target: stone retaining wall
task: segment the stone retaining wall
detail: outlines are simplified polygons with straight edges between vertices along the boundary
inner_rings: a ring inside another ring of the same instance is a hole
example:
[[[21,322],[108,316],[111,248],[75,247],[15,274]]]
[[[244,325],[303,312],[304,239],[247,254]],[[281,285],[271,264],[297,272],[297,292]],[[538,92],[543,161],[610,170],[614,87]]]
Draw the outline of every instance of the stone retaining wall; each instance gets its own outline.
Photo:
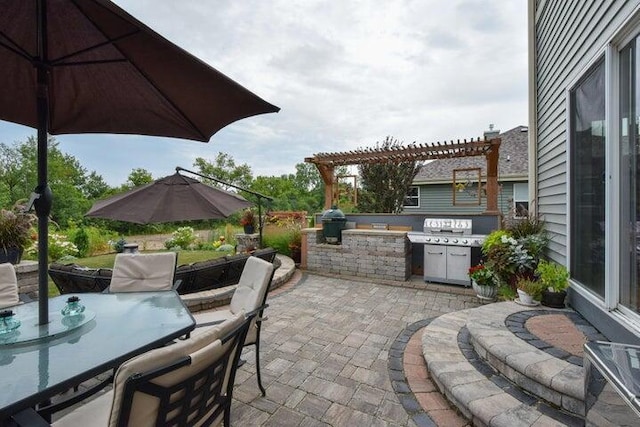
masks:
[[[18,292],[21,294],[26,294],[33,299],[37,299],[38,293],[38,263],[35,261],[28,261],[26,260],[14,266],[16,273],[18,284]]]
[[[314,271],[388,280],[408,280],[411,275],[411,244],[408,239],[406,231],[370,230],[351,229],[342,231],[342,245],[325,244],[321,229],[303,229],[303,256],[305,268],[310,271]]]

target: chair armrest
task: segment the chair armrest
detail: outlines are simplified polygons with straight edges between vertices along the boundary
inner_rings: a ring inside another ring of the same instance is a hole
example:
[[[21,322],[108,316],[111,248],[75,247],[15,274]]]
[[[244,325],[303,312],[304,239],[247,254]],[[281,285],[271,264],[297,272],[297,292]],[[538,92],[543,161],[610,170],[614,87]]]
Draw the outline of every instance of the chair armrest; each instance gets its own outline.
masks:
[[[222,323],[226,320],[218,320],[214,321],[206,322],[196,324],[196,328],[211,326],[217,325]]]

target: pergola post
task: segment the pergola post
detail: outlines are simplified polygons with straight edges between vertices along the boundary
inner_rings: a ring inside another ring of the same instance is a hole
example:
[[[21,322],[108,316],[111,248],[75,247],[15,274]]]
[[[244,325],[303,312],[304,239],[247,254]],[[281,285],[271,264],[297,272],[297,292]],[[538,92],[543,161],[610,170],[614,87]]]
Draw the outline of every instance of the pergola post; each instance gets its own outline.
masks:
[[[489,141],[491,145],[489,150],[485,154],[487,165],[486,199],[487,200],[487,204],[485,213],[492,214],[499,214],[498,203],[498,172],[499,148],[502,141],[498,138]]]
[[[335,180],[334,175],[334,168],[332,165],[322,164],[316,164],[325,186],[325,199],[324,208],[325,210],[330,209],[333,203],[334,197],[334,184]]]

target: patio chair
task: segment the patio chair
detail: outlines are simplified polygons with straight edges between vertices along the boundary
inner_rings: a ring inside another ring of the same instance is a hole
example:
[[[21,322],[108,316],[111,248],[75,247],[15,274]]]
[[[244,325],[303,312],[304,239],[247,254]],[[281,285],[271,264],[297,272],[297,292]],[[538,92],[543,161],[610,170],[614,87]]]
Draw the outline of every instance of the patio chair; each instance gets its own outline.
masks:
[[[113,390],[73,410],[52,424],[58,426],[115,425],[120,426],[165,425],[185,426],[202,425],[229,425],[233,389],[237,364],[248,328],[256,313],[241,313],[197,336],[142,354],[127,361],[120,366],[115,376]]]
[[[269,286],[273,277],[274,271],[273,264],[252,256],[247,260],[236,289],[232,298],[228,309],[195,314],[198,328],[214,325],[236,315],[243,310],[248,312],[257,311],[257,315],[250,326],[243,346],[255,345],[256,363],[256,368],[258,384],[263,396],[266,392],[261,381],[259,354],[261,325],[263,320],[263,312],[267,305],[265,304]]]
[[[157,291],[176,289],[180,283],[174,283],[175,272],[177,261],[177,253],[173,252],[161,252],[163,253],[141,254],[137,253],[133,254],[118,254],[115,259],[110,285],[107,291],[111,293],[120,292]]]
[[[0,266],[0,309],[16,305],[20,303],[16,273],[13,265],[9,263],[2,263]]]

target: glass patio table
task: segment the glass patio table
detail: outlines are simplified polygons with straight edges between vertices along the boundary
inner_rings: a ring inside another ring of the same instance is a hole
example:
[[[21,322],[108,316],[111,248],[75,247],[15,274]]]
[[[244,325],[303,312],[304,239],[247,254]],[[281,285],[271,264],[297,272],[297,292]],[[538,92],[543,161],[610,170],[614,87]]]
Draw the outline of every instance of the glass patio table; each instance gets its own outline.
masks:
[[[175,291],[116,293],[111,294],[89,293],[78,294],[80,301],[86,308],[81,321],[68,323],[69,318],[60,315],[71,293],[49,299],[50,323],[48,327],[37,326],[38,301],[9,308],[21,322],[17,339],[8,338],[7,334],[0,335],[0,377],[2,381],[0,388],[0,425],[13,414],[36,405],[54,396],[119,365],[134,356],[163,345],[191,331],[195,326],[195,321]],[[39,330],[42,337],[34,336],[34,330]]]

